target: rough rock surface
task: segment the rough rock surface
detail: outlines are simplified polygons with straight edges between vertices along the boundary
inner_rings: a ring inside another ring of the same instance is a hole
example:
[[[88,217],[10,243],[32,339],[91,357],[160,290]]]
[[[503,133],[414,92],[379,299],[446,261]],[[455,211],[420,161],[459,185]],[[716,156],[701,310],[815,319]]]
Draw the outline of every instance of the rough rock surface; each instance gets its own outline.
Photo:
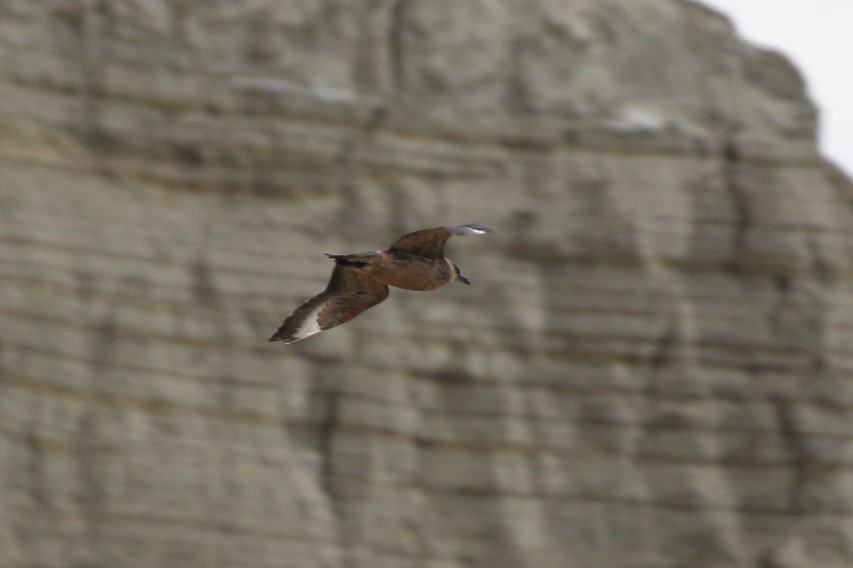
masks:
[[[741,43],[725,18],[694,3],[671,0],[305,0],[297,3],[268,0],[4,0],[0,5],[0,554],[3,567],[355,567],[792,568],[853,566],[853,301],[851,184],[815,153],[815,113],[797,71],[783,57]],[[474,279],[474,287],[450,286],[429,294],[395,292],[387,302],[340,328],[288,347],[265,342],[287,311],[323,286],[332,266],[320,253],[374,250],[409,229],[471,221],[495,224],[495,236],[451,242],[450,255]]]

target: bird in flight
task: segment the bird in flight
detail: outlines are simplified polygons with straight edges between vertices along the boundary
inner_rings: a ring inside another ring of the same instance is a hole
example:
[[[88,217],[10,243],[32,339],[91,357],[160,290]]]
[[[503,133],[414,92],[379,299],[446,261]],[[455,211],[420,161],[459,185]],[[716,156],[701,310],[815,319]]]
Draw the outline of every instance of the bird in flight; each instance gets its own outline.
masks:
[[[346,322],[387,298],[390,286],[416,291],[432,290],[456,280],[470,285],[470,281],[462,274],[457,266],[443,255],[445,243],[451,236],[482,235],[492,232],[492,227],[482,224],[467,224],[456,226],[431,228],[410,233],[401,237],[386,250],[371,252],[339,255],[325,254],[336,262],[329,283],[324,291],[305,302],[289,315],[269,340],[293,343]]]

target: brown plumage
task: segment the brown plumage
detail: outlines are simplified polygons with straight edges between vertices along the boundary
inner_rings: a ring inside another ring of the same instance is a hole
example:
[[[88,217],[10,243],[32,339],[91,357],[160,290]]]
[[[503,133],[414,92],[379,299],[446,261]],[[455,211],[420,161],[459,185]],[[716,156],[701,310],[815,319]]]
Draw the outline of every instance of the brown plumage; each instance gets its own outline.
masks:
[[[348,321],[367,309],[385,300],[389,293],[389,286],[418,291],[433,290],[456,279],[470,285],[468,280],[451,261],[444,256],[444,246],[449,237],[455,235],[480,235],[492,232],[490,225],[468,224],[457,226],[432,228],[406,234],[384,251],[339,255],[326,255],[336,263],[326,290],[304,303],[285,319],[269,341],[295,342]]]

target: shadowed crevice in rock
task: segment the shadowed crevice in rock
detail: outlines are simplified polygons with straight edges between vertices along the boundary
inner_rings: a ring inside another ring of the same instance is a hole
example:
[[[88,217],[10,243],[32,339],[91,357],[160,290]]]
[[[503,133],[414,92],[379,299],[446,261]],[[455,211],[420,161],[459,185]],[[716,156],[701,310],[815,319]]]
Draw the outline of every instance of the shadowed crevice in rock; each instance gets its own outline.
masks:
[[[394,0],[391,9],[391,17],[389,18],[388,37],[387,36],[390,69],[390,73],[395,97],[403,96],[406,86],[404,41],[403,37],[405,33],[406,23],[406,12],[410,0]]]
[[[800,432],[794,402],[780,399],[772,401],[777,421],[779,425],[781,438],[790,455],[790,459],[794,474],[791,481],[787,498],[794,513],[801,514],[809,508],[806,491],[809,479],[808,469],[811,458],[807,447]]]
[[[89,349],[94,370],[93,377],[93,384],[102,383],[104,379],[103,374],[112,361],[118,337],[118,328],[115,315],[111,310],[97,326],[92,336]],[[100,388],[97,392],[103,394]]]
[[[317,449],[320,460],[320,473],[319,477],[321,486],[328,497],[334,510],[338,510],[340,506],[340,499],[335,489],[335,460],[334,443],[336,431],[339,426],[340,414],[340,399],[341,395],[335,388],[323,392],[324,410],[324,415],[319,425]]]
[[[105,527],[100,521],[104,509],[109,501],[109,496],[105,476],[106,470],[100,466],[106,458],[102,448],[97,447],[97,441],[102,435],[104,424],[97,414],[97,410],[93,409],[83,415],[78,425],[75,443],[75,454],[76,460],[75,479],[80,485],[81,516],[85,527],[85,542],[90,553],[104,561],[103,534]]]
[[[811,255],[812,265],[813,269],[818,281],[826,285],[831,284],[835,279],[835,274],[836,270],[832,263],[827,259],[821,247],[818,235],[812,234],[806,241],[807,248]]]
[[[738,177],[738,169],[741,158],[737,144],[730,140],[724,144],[723,151],[722,181],[724,189],[729,197],[735,213],[732,234],[732,247],[733,269],[738,270],[740,266],[739,258],[745,246],[748,232],[753,224],[753,218],[752,207],[746,190],[741,186],[741,182]]]
[[[372,145],[375,139],[377,132],[381,127],[387,116],[387,107],[385,102],[378,102],[367,114],[363,127],[354,129],[348,137],[343,140],[337,158],[337,165],[340,169],[340,178],[343,186],[350,184],[359,166],[357,158],[370,153],[373,149]]]
[[[211,309],[219,307],[219,300],[212,274],[209,264],[204,257],[198,257],[190,264],[190,269],[193,295],[194,301],[203,306]]]
[[[35,431],[37,424],[33,421],[28,428],[25,435],[25,443],[28,449],[29,457],[25,467],[27,478],[27,492],[35,501],[46,507],[51,505],[49,495],[46,493],[50,485],[45,477],[46,473],[46,465],[45,460],[46,452],[43,441],[39,434]]]
[[[78,84],[82,94],[79,121],[71,128],[80,138],[95,149],[110,150],[120,143],[119,139],[110,133],[102,124],[103,102],[105,95],[104,82],[111,59],[108,46],[112,13],[108,2],[99,1],[92,3],[63,6],[53,11],[52,18],[56,33],[51,39],[59,44],[59,53],[68,60],[68,70],[78,74],[75,80]]]
[[[335,447],[341,427],[341,410],[343,394],[339,387],[329,383],[319,394],[318,401],[322,404],[323,414],[318,426],[316,448],[319,459],[318,480],[320,488],[334,517],[337,539],[336,545],[342,550],[341,563],[342,568],[354,568],[358,566],[352,557],[353,546],[357,543],[362,530],[353,522],[352,511],[353,503],[345,488],[351,481],[352,472],[340,471],[341,449]],[[348,458],[344,449],[344,462]]]

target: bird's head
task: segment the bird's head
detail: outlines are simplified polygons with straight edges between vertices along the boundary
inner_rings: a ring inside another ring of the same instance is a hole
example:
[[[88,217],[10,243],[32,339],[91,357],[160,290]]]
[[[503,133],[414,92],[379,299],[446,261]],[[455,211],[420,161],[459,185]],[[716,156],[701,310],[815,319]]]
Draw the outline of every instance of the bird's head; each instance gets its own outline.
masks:
[[[457,280],[467,285],[470,285],[470,280],[466,276],[462,274],[458,266],[454,264],[452,264],[455,276],[455,280]]]

